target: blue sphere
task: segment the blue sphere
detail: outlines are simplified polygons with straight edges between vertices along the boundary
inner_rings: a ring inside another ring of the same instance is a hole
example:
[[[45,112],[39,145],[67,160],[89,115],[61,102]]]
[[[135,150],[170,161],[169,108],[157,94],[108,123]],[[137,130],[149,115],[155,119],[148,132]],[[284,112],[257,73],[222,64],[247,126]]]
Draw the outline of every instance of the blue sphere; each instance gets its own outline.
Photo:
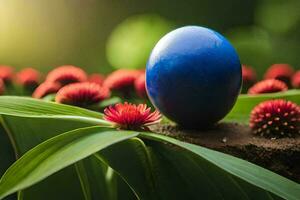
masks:
[[[235,50],[228,40],[218,33],[210,29],[197,26],[187,26],[175,30],[164,36],[156,45],[153,49],[147,64],[146,73],[146,86],[149,98],[156,108],[163,114],[178,124],[184,127],[197,128],[205,128],[214,124],[223,118],[232,108],[240,92],[242,80],[240,60]]]

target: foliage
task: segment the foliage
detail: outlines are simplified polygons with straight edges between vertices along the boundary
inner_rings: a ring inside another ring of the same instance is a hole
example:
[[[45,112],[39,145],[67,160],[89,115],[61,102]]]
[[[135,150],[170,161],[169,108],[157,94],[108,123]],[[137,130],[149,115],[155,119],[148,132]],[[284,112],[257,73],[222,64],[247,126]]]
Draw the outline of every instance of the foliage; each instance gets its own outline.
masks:
[[[290,90],[286,92],[285,92],[269,94],[253,95],[240,95],[234,107],[229,114],[225,117],[224,121],[227,122],[236,122],[244,124],[248,124],[249,120],[250,113],[253,108],[261,102],[264,101],[271,99],[284,99],[289,100],[299,105],[300,103],[300,90]]]
[[[221,153],[198,146],[182,142],[169,137],[152,133],[116,130],[108,123],[101,120],[101,115],[84,109],[27,98],[1,96],[0,101],[0,112],[2,116],[2,125],[7,135],[13,145],[16,154],[19,159],[7,169],[0,182],[0,195],[1,199],[12,193],[18,192],[19,199],[39,200],[44,199],[83,199],[87,200],[96,199],[199,199],[199,195],[205,199],[297,199],[300,195],[300,185],[267,170],[243,160]],[[294,90],[294,94],[288,94],[299,99],[299,92]],[[13,155],[9,152],[5,155],[8,160],[13,159]],[[0,169],[7,168],[7,164],[0,163]],[[245,105],[245,97],[241,97],[240,101]],[[13,195],[10,199],[16,199]]]

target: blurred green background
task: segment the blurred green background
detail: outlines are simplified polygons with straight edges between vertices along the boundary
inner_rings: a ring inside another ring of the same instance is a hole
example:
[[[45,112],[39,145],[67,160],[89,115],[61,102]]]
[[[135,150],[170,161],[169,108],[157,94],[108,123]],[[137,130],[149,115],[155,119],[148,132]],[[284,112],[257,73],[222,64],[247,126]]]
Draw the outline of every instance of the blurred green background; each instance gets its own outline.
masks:
[[[300,0],[218,0],[187,0],[181,1],[159,0],[25,0],[0,0],[0,63],[14,66],[18,68],[32,66],[44,71],[63,64],[71,64],[79,66],[90,72],[99,72],[106,73],[116,68],[143,68],[151,50],[159,38],[171,29],[186,25],[199,25],[209,27],[227,36],[236,48],[243,63],[254,66],[261,75],[269,65],[275,63],[290,63],[295,69],[300,69]]]

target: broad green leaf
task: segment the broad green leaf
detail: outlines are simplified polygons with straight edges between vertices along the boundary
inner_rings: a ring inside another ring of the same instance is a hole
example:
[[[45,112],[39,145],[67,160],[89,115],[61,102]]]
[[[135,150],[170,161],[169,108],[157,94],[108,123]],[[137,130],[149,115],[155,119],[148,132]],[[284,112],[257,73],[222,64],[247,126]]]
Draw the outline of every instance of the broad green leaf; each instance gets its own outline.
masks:
[[[116,200],[126,200],[130,199],[132,200],[136,199],[136,197],[131,189],[128,185],[112,168],[108,167],[102,159],[95,155],[93,155],[75,163],[76,169],[80,178],[81,185],[83,189],[85,200],[103,199]]]
[[[44,141],[62,133],[68,131],[78,128],[90,126],[90,124],[85,122],[75,121],[75,122],[68,119],[42,118],[21,117],[13,116],[2,116],[2,124],[4,125],[6,132],[10,136],[13,141],[15,151],[18,157],[20,157],[29,150]],[[19,200],[54,200],[52,199],[61,200],[67,199],[78,200],[83,199],[80,183],[77,173],[74,167],[70,166],[35,185],[21,192]]]
[[[0,127],[0,178],[3,174],[16,159],[12,146],[7,134],[1,124]],[[14,194],[4,199],[7,200],[12,200],[16,199],[16,195]]]
[[[265,197],[261,199],[267,199],[268,194],[264,191],[256,192],[254,196],[250,197],[245,191],[246,189],[238,185],[232,176],[203,159],[193,155],[188,152],[182,151],[182,149],[175,149],[165,144],[157,143],[148,143],[151,148],[151,156],[153,165],[157,170],[155,174],[157,184],[157,189],[162,199],[198,199],[200,194],[205,199],[212,199],[216,200],[221,199],[255,199],[259,197]],[[170,181],[169,177],[173,177]]]
[[[149,134],[143,134],[144,143],[137,139],[133,139],[134,143],[127,142],[116,144],[102,151],[101,157],[115,170],[120,174],[135,192],[138,197],[144,199],[151,199],[153,194],[163,199],[186,198],[197,199],[200,191],[210,199],[218,199],[221,197],[225,199],[240,198],[245,199],[279,199],[279,197],[289,198],[293,199],[295,192],[293,188],[294,183],[275,174],[247,162],[232,157],[228,158],[225,154],[218,155],[218,153],[207,149],[188,144],[166,137]],[[89,126],[92,120],[77,120],[76,113],[69,119],[67,113],[63,114],[64,118],[51,118],[58,113],[47,115],[48,110],[56,106],[65,106],[52,103],[47,108],[44,114],[42,110],[32,114],[22,112],[22,105],[18,108],[11,107],[3,113],[10,116],[3,116],[3,123],[6,130],[14,140],[17,154],[21,155],[36,145],[47,139],[59,134],[67,130],[71,130],[77,127],[82,127]],[[46,176],[31,182],[26,187],[40,180],[44,180],[22,192],[22,199],[30,200],[49,199],[64,199],[64,196],[55,196],[47,195],[43,197],[43,193],[51,191],[56,191],[55,186],[59,183],[57,187],[59,189],[60,184],[70,186],[65,190],[59,190],[57,195],[67,193],[74,190],[74,197],[67,196],[71,199],[83,199],[87,200],[101,194],[94,189],[100,185],[104,190],[107,185],[103,185],[102,180],[103,171],[99,170],[98,176],[94,176],[90,165],[83,161],[76,163],[77,170],[70,166],[47,178],[45,178],[60,169],[56,169]],[[278,185],[271,183],[270,177],[275,178],[277,183],[281,181],[284,186],[281,193],[278,193]],[[251,173],[245,174],[233,170],[240,167]],[[68,142],[67,137],[58,142]],[[37,105],[46,103],[39,100]],[[119,135],[124,131],[119,131],[114,134]],[[80,176],[75,180],[76,172]],[[95,183],[96,187],[91,187],[91,183]],[[79,197],[75,197],[75,192],[79,193]],[[172,143],[173,146],[167,145],[164,143]],[[257,180],[250,176],[258,176]],[[69,141],[73,146],[73,139]],[[131,163],[125,162],[130,159]],[[98,168],[93,164],[95,170]],[[70,106],[68,106],[73,109],[78,109]],[[128,133],[137,134],[133,132],[126,132]],[[1,180],[0,185],[0,195],[1,191]],[[22,181],[17,183],[22,185]],[[118,193],[122,189],[118,188]],[[205,154],[206,149],[209,153]],[[231,163],[232,158],[235,162]],[[146,184],[137,184],[142,182]],[[150,181],[148,177],[152,177]],[[80,191],[80,183],[82,187]],[[290,192],[290,196],[286,195]],[[97,119],[92,117],[88,118]]]
[[[80,186],[80,181],[78,177],[77,172],[73,166],[69,166],[47,178],[41,181],[37,184],[23,190],[18,193],[19,197],[18,200],[54,200],[52,199],[59,200],[71,199],[74,200],[84,200],[84,197],[81,185]]]
[[[105,125],[108,123],[98,118],[103,116],[101,114],[80,108],[54,103],[49,103],[42,101],[29,98],[17,97],[2,97],[0,99],[0,113],[5,114],[3,122],[7,131],[13,140],[15,152],[19,157],[38,144],[52,137],[64,132],[78,128],[97,124]],[[19,199],[31,200],[44,198],[44,200],[61,199],[69,198],[74,200],[83,198],[79,178],[81,176],[80,172],[76,171],[74,167],[70,166],[62,171],[25,190],[21,192],[21,197]],[[106,187],[106,183],[105,180],[98,180],[102,177],[100,173],[99,176],[92,176],[93,180],[89,179],[89,181],[93,181],[98,184],[93,184],[92,192],[99,190],[99,187]],[[86,171],[90,172],[94,169],[90,169],[91,165],[85,166]],[[122,181],[117,175],[115,178],[118,183]],[[103,192],[103,196],[99,196],[99,198],[107,198]],[[83,164],[88,165],[88,161]]]
[[[102,121],[103,114],[84,109],[78,107],[61,104],[53,103],[26,97],[4,96],[0,96],[0,114],[7,115],[26,117],[33,117],[56,118],[56,119],[60,118],[69,119],[75,121],[85,121],[94,124],[110,125],[111,124],[103,120]]]
[[[158,193],[163,195],[163,199],[171,199],[174,197],[185,197],[188,199],[197,199],[197,195],[201,194],[204,199],[286,199],[297,200],[300,196],[300,185],[261,167],[232,156],[195,145],[179,141],[175,139],[157,134],[147,133],[143,133],[139,135],[144,139],[146,144],[151,148],[152,161],[156,169],[160,169],[156,173],[158,188],[164,188]]]
[[[14,152],[7,134],[6,133],[2,125],[0,125],[0,176],[4,175],[3,174],[10,165],[16,160]]]
[[[106,178],[106,174],[108,170],[108,166],[93,156],[89,157],[75,163],[75,167],[79,177],[84,196],[85,200],[92,200],[101,197],[104,199],[112,199],[109,192],[109,188],[107,188],[108,184],[103,184],[104,181],[105,183]]]
[[[199,199],[199,194],[205,199],[255,199],[258,197],[264,197],[261,199],[270,199],[270,194],[257,187],[247,187],[256,195],[249,196],[243,192],[237,184],[239,180],[235,180],[231,177],[223,170],[208,162],[204,159],[180,148],[176,147],[172,147],[164,142],[155,144],[147,139],[145,141],[147,146],[140,140],[136,138],[116,144],[97,153],[103,159],[127,181],[140,199]],[[148,179],[144,177],[151,177],[151,180]],[[272,198],[276,199],[276,195]],[[240,185],[244,183],[243,181]]]
[[[206,199],[297,199],[300,194],[299,185],[283,177],[243,160],[221,153],[191,144],[185,143],[169,137],[151,133],[138,133],[130,131],[115,131],[109,128],[91,127],[92,128],[79,129],[59,135],[44,142],[28,152],[11,167],[2,178],[0,182],[0,193],[1,197],[30,186],[57,171],[99,151],[95,156],[101,161],[105,161],[128,183],[139,199],[199,199],[199,194]],[[91,198],[92,193],[88,192],[85,196],[90,196],[86,199]],[[90,190],[85,184],[85,192]],[[133,138],[139,136],[143,141]],[[87,175],[82,179],[89,179]]]
[[[118,97],[112,97],[112,98],[105,100],[104,100],[101,102],[100,102],[98,106],[103,109],[104,108],[111,105],[122,102],[122,99]]]
[[[113,199],[111,200],[129,200],[127,199],[134,200],[139,200],[139,199],[134,192],[130,186],[126,181],[126,180],[119,175],[119,174],[114,171],[112,178],[115,180],[116,186],[112,191],[109,191],[113,194],[115,194]]]
[[[132,132],[117,132],[109,128],[95,127],[77,129],[57,136],[46,141],[29,151],[12,165],[3,176],[0,181],[0,198],[3,198],[8,195],[28,187],[44,179],[54,173],[80,160],[85,158],[94,153],[115,143],[137,136],[139,134]]]
[[[143,142],[143,141],[138,138],[132,138],[132,139],[125,141],[119,143],[102,150],[96,154],[97,157],[106,161],[108,165],[120,174],[135,192],[139,199],[159,199],[154,188],[153,174],[152,173],[151,162],[147,150],[147,148]]]
[[[97,193],[98,197],[101,199],[107,199],[107,193],[101,193],[105,188],[113,192],[117,191],[118,193],[123,192],[119,196],[123,195],[125,199],[132,196],[130,189],[118,175],[114,175],[112,181],[117,185],[118,189],[114,190],[109,188],[112,183],[102,176],[106,176],[107,172],[105,174],[101,174],[104,169],[99,169],[97,176],[93,174],[100,165],[88,158],[83,161],[83,169],[78,172],[73,165],[49,177],[35,185],[21,192],[23,196],[18,199],[33,200],[54,200],[52,199],[60,200],[69,199],[76,200],[80,200],[84,199],[83,193],[84,189],[81,185],[80,177],[81,177],[83,173],[87,174],[90,187],[90,192],[93,194]],[[21,117],[11,116],[3,116],[3,121],[8,132],[14,140],[16,151],[19,157],[38,144],[48,139],[64,132],[78,128],[90,126],[90,124],[85,122],[75,121],[68,119],[42,118]],[[18,123],[18,127],[14,125]],[[121,187],[125,189],[120,190]]]
[[[16,154],[19,157],[35,146],[44,141],[55,136],[64,132],[72,130],[77,128],[86,127],[90,126],[90,124],[85,122],[74,122],[69,119],[41,118],[20,117],[14,116],[6,116],[2,115],[2,123],[5,130],[10,137],[13,141],[13,146]]]
[[[5,126],[7,133],[10,135],[14,142],[15,151],[19,157],[38,144],[44,141],[61,133],[78,128],[90,126],[90,124],[78,121],[73,122],[69,119],[41,118],[34,118],[10,116],[3,116],[3,123]],[[55,200],[68,198],[73,199],[77,199],[81,200],[83,198],[79,179],[77,174],[75,168],[71,166],[39,183],[34,186],[29,188],[22,192],[22,199],[37,200],[41,199],[48,200],[57,199]],[[18,126],[14,125],[18,123]]]
[[[241,123],[246,124],[249,122],[249,118],[251,110],[257,105],[261,102],[264,101],[272,99],[284,99],[289,100],[295,103],[300,104],[300,90],[288,90],[290,91],[279,93],[266,94],[258,95],[240,95],[235,105],[230,113],[225,117],[224,121],[227,122],[237,122]]]
[[[47,101],[50,102],[55,101],[56,94],[49,94],[42,98],[43,101]]]
[[[204,162],[202,158],[196,158],[192,155],[179,149],[175,149],[165,144],[157,143],[149,143],[151,157],[153,165],[156,170],[155,172],[157,191],[160,195],[161,199],[188,199],[195,200],[199,198],[199,193],[205,199],[210,199],[214,200],[221,199],[247,199],[244,194],[240,192],[230,179],[226,177],[212,166],[211,163]],[[223,188],[225,184],[227,187]]]
[[[94,104],[88,107],[87,108],[91,110],[103,112],[105,108],[111,105],[112,105],[122,102],[122,99],[116,96],[114,97],[112,97],[112,98],[101,101],[100,103]]]

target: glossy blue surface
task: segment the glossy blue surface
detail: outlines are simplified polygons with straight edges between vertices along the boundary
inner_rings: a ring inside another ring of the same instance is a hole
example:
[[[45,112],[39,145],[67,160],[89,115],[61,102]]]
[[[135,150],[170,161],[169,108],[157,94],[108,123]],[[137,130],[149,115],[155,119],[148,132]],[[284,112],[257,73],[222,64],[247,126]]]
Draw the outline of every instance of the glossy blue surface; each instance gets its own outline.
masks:
[[[187,26],[175,30],[164,36],[157,44],[153,50],[148,61],[146,71],[146,83],[147,91],[151,101],[159,111],[172,120],[182,126],[194,128],[207,127],[222,119],[232,108],[240,91],[242,79],[241,74],[241,66],[238,55],[232,45],[220,34],[210,29],[196,26]]]

